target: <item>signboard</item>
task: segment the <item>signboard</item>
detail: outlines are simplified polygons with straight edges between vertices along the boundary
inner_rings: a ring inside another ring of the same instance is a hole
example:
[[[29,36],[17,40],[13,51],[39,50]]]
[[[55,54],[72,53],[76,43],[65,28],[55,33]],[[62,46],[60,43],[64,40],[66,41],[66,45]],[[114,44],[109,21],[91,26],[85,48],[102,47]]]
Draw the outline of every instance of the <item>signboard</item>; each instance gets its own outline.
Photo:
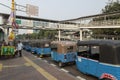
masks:
[[[17,18],[16,22],[17,24],[21,24],[21,20],[18,20]]]
[[[38,16],[39,11],[38,13],[39,9],[38,6],[30,5],[31,4],[26,4],[26,8],[27,6],[26,11],[26,12],[28,15],[37,16]]]
[[[48,27],[49,26],[49,22],[39,21],[33,21],[33,26],[36,27],[40,27],[38,28],[44,27]]]
[[[22,18],[20,26],[22,26],[33,27],[33,20],[23,20]]]

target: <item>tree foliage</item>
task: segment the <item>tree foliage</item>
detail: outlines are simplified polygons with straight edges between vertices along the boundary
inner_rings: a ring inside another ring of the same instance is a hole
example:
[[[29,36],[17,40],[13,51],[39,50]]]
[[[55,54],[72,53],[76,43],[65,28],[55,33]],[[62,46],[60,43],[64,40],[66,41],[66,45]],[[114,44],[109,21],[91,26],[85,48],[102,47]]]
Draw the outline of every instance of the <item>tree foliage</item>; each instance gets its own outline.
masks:
[[[120,10],[120,2],[118,0],[115,2],[109,2],[109,4],[107,4],[104,8],[103,10],[102,8],[102,13],[106,13],[119,12]],[[92,29],[94,35],[95,34],[103,34],[112,35],[116,35],[120,34],[120,29],[111,28],[113,29],[107,28],[109,29]],[[115,15],[111,16],[107,16],[106,19],[106,20],[110,19],[108,20],[120,19],[120,15]],[[100,21],[104,20],[104,17],[99,17],[101,18],[94,18],[93,21]]]
[[[117,2],[108,2],[110,3],[106,5],[104,9],[102,9],[103,14],[104,13],[108,13],[120,11],[120,5],[119,1],[115,1]]]
[[[45,30],[41,30],[37,33],[27,34],[18,35],[17,37],[20,39],[44,39],[44,38],[53,40],[54,38],[55,40],[55,36],[57,33],[57,31],[53,30],[54,31]]]

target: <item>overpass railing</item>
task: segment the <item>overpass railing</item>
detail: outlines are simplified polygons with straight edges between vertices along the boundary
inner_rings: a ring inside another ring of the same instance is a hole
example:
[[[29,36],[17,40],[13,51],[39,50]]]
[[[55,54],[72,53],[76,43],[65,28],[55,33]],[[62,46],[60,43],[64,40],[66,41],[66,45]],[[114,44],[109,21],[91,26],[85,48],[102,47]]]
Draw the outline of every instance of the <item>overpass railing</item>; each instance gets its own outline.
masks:
[[[103,26],[120,26],[120,19],[115,19],[113,20],[108,20],[98,21],[94,21],[84,22],[86,21],[78,23],[76,23],[80,26],[78,27],[89,27],[87,28],[92,27],[94,27],[99,26],[97,27]],[[113,27],[113,28],[114,28],[115,27]]]

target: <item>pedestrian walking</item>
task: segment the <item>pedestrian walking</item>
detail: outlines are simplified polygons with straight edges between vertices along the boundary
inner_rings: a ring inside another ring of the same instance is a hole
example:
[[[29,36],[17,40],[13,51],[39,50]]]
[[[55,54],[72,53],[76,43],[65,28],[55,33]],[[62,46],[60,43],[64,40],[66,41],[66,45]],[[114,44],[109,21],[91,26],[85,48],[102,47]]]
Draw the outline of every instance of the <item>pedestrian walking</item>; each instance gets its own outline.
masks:
[[[22,57],[22,51],[23,45],[21,41],[18,41],[17,48],[17,52],[18,52],[20,57]]]

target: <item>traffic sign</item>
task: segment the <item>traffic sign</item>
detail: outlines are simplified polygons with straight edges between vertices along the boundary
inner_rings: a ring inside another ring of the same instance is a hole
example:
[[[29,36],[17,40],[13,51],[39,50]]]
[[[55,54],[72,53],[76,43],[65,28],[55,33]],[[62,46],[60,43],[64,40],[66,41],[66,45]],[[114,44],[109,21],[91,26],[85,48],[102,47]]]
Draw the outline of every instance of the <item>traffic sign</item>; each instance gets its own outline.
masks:
[[[17,18],[16,22],[17,24],[21,24],[21,20],[18,20]]]

